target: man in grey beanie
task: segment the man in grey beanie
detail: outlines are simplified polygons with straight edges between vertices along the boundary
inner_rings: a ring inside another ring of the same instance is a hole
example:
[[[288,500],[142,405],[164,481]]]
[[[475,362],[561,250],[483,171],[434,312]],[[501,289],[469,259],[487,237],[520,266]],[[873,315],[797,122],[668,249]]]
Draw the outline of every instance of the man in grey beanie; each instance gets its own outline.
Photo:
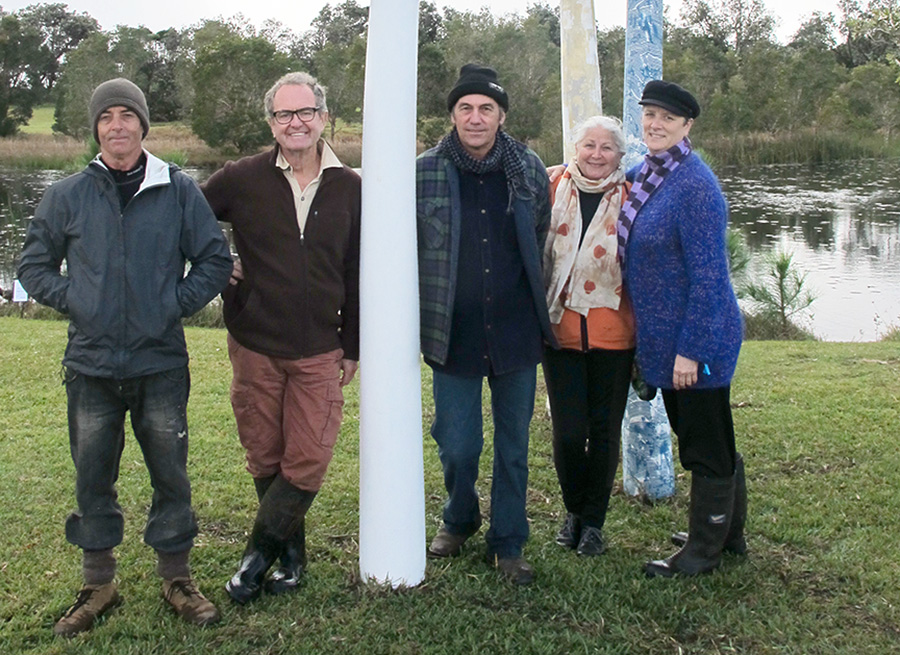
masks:
[[[202,308],[226,286],[233,266],[227,241],[197,185],[187,175],[144,150],[142,142],[149,129],[149,113],[143,93],[134,83],[120,77],[97,86],[89,103],[91,126],[101,152],[84,170],[49,187],[30,223],[18,270],[19,281],[35,299],[70,317],[69,338],[63,362],[68,407],[69,443],[76,473],[76,510],[66,520],[66,539],[83,550],[83,585],[76,600],[54,626],[55,635],[70,637],[90,629],[97,618],[120,602],[113,548],[123,541],[124,521],[116,490],[127,412],[150,475],[153,494],[143,540],[156,551],[163,598],[183,619],[201,626],[219,620],[218,609],[200,593],[191,576],[188,558],[197,530],[187,472],[188,432],[186,413],[190,382],[187,353],[181,320]]]

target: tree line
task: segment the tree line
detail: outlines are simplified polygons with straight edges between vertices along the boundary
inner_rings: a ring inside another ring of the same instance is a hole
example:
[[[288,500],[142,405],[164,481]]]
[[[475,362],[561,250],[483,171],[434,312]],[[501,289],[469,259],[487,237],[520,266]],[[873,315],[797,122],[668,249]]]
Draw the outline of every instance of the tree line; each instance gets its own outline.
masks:
[[[102,32],[96,20],[61,3],[36,3],[11,14],[0,9],[0,136],[13,136],[38,104],[55,104],[55,131],[78,137],[87,136],[86,104],[93,87],[117,74],[130,78],[145,91],[154,121],[184,121],[209,145],[240,153],[252,152],[272,139],[260,109],[263,93],[279,75],[291,70],[308,70],[327,85],[332,137],[339,124],[361,121],[368,9],[351,0],[324,6],[306,31],[297,33],[275,19],[256,27],[241,16],[206,20],[190,27],[153,32],[145,27],[121,26]],[[722,138],[751,134],[773,139],[802,132],[834,132],[894,140],[900,132],[900,0],[839,0],[839,14],[815,12],[784,45],[774,37],[775,19],[759,0],[685,0],[681,15],[664,26],[664,76],[693,90],[705,110],[693,134]],[[557,162],[561,156],[561,132],[558,7],[543,1],[530,5],[524,14],[493,15],[488,8],[475,12],[442,8],[428,1],[420,3],[418,61],[418,134],[424,145],[433,144],[450,126],[444,99],[462,63],[479,61],[496,67],[512,101],[506,129],[518,138],[545,146],[538,152]],[[621,116],[625,30],[619,27],[597,32],[604,112]]]

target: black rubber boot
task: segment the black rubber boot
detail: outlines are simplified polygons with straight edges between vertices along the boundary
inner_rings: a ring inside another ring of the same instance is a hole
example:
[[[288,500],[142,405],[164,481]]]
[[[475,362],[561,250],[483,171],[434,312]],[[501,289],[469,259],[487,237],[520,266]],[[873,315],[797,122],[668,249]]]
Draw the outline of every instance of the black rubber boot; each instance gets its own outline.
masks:
[[[296,532],[285,544],[280,559],[282,564],[265,583],[265,589],[267,593],[275,595],[293,591],[299,587],[301,578],[305,571],[307,562],[305,538],[305,521],[302,521]]]
[[[259,502],[261,503],[263,498],[274,480],[276,479],[277,475],[273,475],[265,478],[253,478],[254,484]]]
[[[306,491],[293,486],[285,479],[279,475],[271,484],[261,501],[253,529],[238,570],[225,586],[227,592],[234,601],[243,605],[257,598],[262,590],[266,574],[274,562],[282,553],[289,538],[295,534],[317,492]]]
[[[725,478],[706,478],[693,474],[691,488],[691,501],[689,525],[689,538],[684,547],[667,559],[648,562],[643,569],[648,577],[671,577],[675,575],[694,576],[712,571],[719,565],[724,544],[729,530],[734,501],[735,485],[735,475]]]
[[[283,544],[267,531],[262,523],[257,519],[245,550],[238,570],[226,584],[225,589],[234,602],[243,605],[255,599],[260,595],[266,574],[281,552]]]
[[[733,513],[729,532],[722,550],[739,555],[746,555],[747,547],[744,532],[747,514],[747,490],[743,457],[739,452],[736,456],[735,475],[735,491]],[[688,532],[675,532],[670,539],[675,546],[682,547],[688,542]]]

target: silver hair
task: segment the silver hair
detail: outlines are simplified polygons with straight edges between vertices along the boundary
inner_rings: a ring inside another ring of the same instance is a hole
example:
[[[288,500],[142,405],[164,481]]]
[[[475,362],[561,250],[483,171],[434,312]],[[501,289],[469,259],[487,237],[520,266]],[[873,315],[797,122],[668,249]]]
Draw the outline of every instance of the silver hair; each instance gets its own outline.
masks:
[[[264,109],[266,118],[270,119],[274,110],[274,97],[277,92],[282,86],[289,85],[308,86],[312,91],[314,95],[317,107],[323,112],[327,112],[326,96],[326,88],[321,85],[317,82],[316,78],[304,72],[292,72],[286,74],[276,81],[272,87],[266,93],[264,99]]]
[[[573,133],[573,141],[576,146],[583,140],[589,131],[598,127],[604,129],[609,132],[620,154],[624,154],[626,150],[625,137],[622,123],[618,118],[600,115],[596,115],[588,118],[578,124]]]

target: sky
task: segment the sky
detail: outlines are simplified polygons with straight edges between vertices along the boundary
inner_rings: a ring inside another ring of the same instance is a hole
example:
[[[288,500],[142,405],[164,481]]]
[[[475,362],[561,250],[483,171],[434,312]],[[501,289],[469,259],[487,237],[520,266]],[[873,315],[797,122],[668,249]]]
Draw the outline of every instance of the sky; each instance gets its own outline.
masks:
[[[172,27],[181,28],[206,19],[221,17],[227,18],[240,13],[257,26],[271,18],[277,19],[296,32],[302,33],[308,29],[312,20],[326,4],[338,5],[340,0],[296,0],[290,3],[268,2],[248,2],[244,0],[140,0],[133,2],[125,0],[52,0],[65,2],[71,11],[86,12],[100,22],[102,30],[112,30],[119,24],[135,27],[142,25],[154,31]],[[777,19],[776,35],[781,42],[786,43],[799,27],[814,11],[837,13],[837,0],[764,0],[764,3]],[[440,9],[447,6],[460,10],[477,10],[483,6],[489,6],[494,14],[516,13],[523,14],[534,0],[432,0]],[[627,1],[623,0],[594,0],[595,12],[601,28],[624,26]],[[34,3],[39,0],[0,0],[0,6],[8,13]],[[664,1],[667,14],[674,19],[679,17],[681,0]],[[358,0],[359,4],[369,4],[369,0]],[[555,4],[557,0],[544,0],[550,4]]]

